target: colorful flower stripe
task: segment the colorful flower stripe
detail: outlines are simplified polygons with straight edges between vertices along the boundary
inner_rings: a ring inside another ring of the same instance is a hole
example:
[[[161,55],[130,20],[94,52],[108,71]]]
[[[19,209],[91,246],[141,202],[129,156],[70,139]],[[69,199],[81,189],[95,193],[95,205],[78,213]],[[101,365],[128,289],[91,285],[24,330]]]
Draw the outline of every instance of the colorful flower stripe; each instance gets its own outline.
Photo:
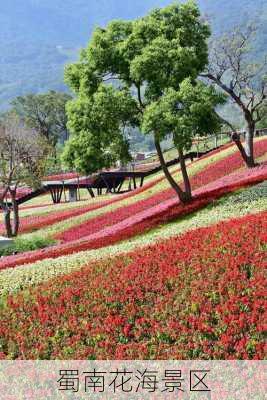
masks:
[[[71,173],[63,173],[54,175],[46,176],[42,179],[45,181],[59,181],[71,179],[77,178],[81,175],[79,173],[75,172]]]
[[[98,208],[96,211],[91,211],[88,213],[82,213],[78,212],[79,216],[75,218],[70,216],[67,213],[66,218],[62,216],[58,218],[61,222],[66,221],[64,224],[60,223],[51,224],[51,217],[53,222],[57,220],[55,217],[50,214],[47,220],[45,216],[41,221],[37,220],[35,226],[35,221],[27,216],[27,218],[21,219],[22,231],[24,232],[28,232],[34,229],[42,228],[42,233],[46,236],[51,236],[57,232],[61,232],[65,230],[69,227],[74,226],[81,223],[89,218],[93,218],[94,214],[97,215],[102,214],[106,211],[104,202],[103,207]],[[159,178],[155,179],[153,176],[153,182],[152,180],[142,188],[138,189],[134,192],[121,196],[113,201],[110,201],[111,205],[113,202],[120,205],[119,199],[122,206],[126,199],[132,197],[132,203],[137,201],[139,193],[151,188],[154,192],[158,192],[161,187],[166,186],[166,184],[157,186],[161,182],[165,183],[164,176],[161,175]],[[216,154],[220,152],[219,157],[225,157],[227,154],[227,148],[231,147],[230,150],[231,151],[235,150],[235,146],[231,145],[230,147],[229,145],[224,147],[222,153],[218,150],[213,151],[209,154],[195,161],[190,165],[189,170],[190,174],[196,173],[198,168],[202,166],[203,162],[207,164],[207,161],[216,159]],[[141,199],[148,196],[142,196],[141,194]],[[25,229],[23,226],[25,222],[26,224]],[[49,227],[44,231],[45,226]],[[68,207],[64,205],[64,210]],[[54,208],[58,210],[58,205]],[[38,208],[37,213],[39,214]],[[147,193],[148,195],[151,193]],[[3,232],[3,226],[2,229]]]
[[[63,242],[70,242],[74,240],[77,240],[97,232],[101,230],[105,227],[111,226],[140,212],[150,208],[172,198],[176,198],[176,193],[170,188],[154,195],[135,204],[126,206],[86,221],[78,226],[69,229],[55,235],[54,238],[62,241]],[[202,171],[191,177],[191,184],[193,189],[203,186],[232,172],[241,166],[243,162],[238,151],[235,153],[222,160],[213,163]],[[260,155],[267,151],[267,139],[263,143],[259,142],[255,144],[255,154]]]
[[[224,220],[235,218],[266,211],[267,191],[267,180],[262,183],[226,196],[217,201],[213,201],[209,206],[202,209],[195,213],[190,214],[190,218],[183,218],[161,225],[157,228],[144,233],[129,240],[121,242],[112,246],[108,246],[98,250],[89,250],[59,257],[55,259],[45,259],[34,264],[29,264],[22,267],[15,268],[11,268],[0,271],[0,293],[5,294],[42,283],[56,276],[63,275],[79,269],[86,264],[98,260],[107,258],[138,249],[142,252],[143,247],[154,244],[194,229],[212,225]]]
[[[44,249],[6,257],[0,261],[0,270],[3,269],[15,267],[19,265],[28,264],[47,258],[53,258],[77,252],[109,245],[130,237],[141,232],[146,227],[151,228],[158,224],[170,219],[169,212],[172,219],[180,215],[184,215],[206,205],[205,198],[210,201],[236,189],[250,184],[254,184],[262,181],[267,178],[267,165],[258,168],[229,176],[227,181],[226,177],[217,181],[217,187],[213,184],[209,186],[208,190],[202,188],[194,193],[197,197],[196,202],[182,208],[178,203],[176,198],[170,199],[148,210],[138,213],[134,213],[131,217],[82,239]],[[172,207],[179,207],[173,212]],[[164,213],[167,212],[167,217]]]
[[[49,215],[37,215],[33,217],[29,217],[21,218],[19,232],[22,233],[32,232],[33,231],[65,220],[73,217],[81,215],[99,208],[105,207],[109,205],[134,196],[147,190],[154,186],[159,181],[157,180],[145,185],[141,188],[136,189],[134,192],[130,192],[109,200],[102,201],[96,204],[92,204],[85,206],[79,206],[72,210],[68,210],[49,212]],[[4,233],[4,227],[3,223],[0,223],[0,233]],[[33,206],[29,208],[34,208]]]
[[[236,179],[229,180],[223,179],[218,181],[216,186],[215,183],[195,192],[195,198],[194,202],[186,206],[182,206],[178,204],[176,199],[170,200],[145,212],[138,214],[121,222],[100,231],[96,233],[83,238],[80,242],[85,241],[86,245],[86,249],[95,249],[111,245],[120,241],[128,239],[134,236],[171,221],[178,218],[189,214],[204,207],[227,193],[230,193],[242,187],[255,184],[267,179],[267,164],[265,170],[263,173],[251,173],[249,177],[243,175],[243,179],[238,175],[234,177]]]
[[[25,206],[21,206],[20,209],[20,211],[28,210],[31,209],[44,208],[52,205],[50,204],[52,203],[47,203],[45,204],[41,204],[37,205],[37,204]],[[0,213],[1,215],[2,211],[0,208]],[[41,197],[40,195],[39,199]]]
[[[152,177],[153,179],[149,178],[145,186],[127,194],[117,197],[117,201],[112,202],[110,205],[102,207],[88,213],[84,213],[79,216],[69,218],[56,224],[48,225],[45,230],[45,222],[42,227],[42,236],[51,237],[72,227],[79,225],[85,221],[93,218],[98,215],[100,215],[123,206],[127,206],[150,196],[163,190],[169,186],[163,174],[161,172]],[[189,172],[191,176],[205,167],[208,163],[213,162],[217,159],[225,158],[230,153],[237,150],[232,145],[229,149],[225,149],[221,153],[217,150],[210,153],[210,157],[206,156],[191,163],[189,167]],[[171,169],[174,176],[176,174],[180,176],[180,169],[176,167]],[[27,234],[27,239],[29,239],[31,234]],[[35,231],[32,235],[36,235]]]
[[[264,359],[264,338],[266,303],[264,299],[266,280],[264,275],[267,222],[267,212],[259,214],[218,224],[212,227],[195,230],[143,250],[130,253],[126,256],[91,264],[80,271],[53,280],[36,288],[8,297],[0,316],[1,358],[18,359],[197,359]]]
[[[68,210],[49,212],[44,215],[38,215],[31,217],[26,216],[20,220],[20,225],[19,232],[22,233],[31,232],[52,224],[57,223],[66,219],[86,213],[97,209],[107,205],[115,200],[110,200],[105,202],[100,202],[96,204],[92,204],[85,206],[81,206],[77,208]],[[4,224],[0,223],[0,233],[4,233]]]

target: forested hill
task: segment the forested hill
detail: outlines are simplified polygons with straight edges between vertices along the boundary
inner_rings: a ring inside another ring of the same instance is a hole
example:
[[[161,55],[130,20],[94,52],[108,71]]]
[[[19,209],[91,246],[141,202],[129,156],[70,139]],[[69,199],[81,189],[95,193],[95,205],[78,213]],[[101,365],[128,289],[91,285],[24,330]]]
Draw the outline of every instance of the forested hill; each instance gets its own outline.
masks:
[[[5,108],[9,100],[18,95],[29,92],[38,92],[50,89],[60,90],[64,89],[63,80],[63,67],[65,63],[77,57],[78,49],[86,44],[95,25],[104,25],[110,20],[116,18],[134,18],[142,15],[152,8],[169,4],[170,0],[63,0],[1,0],[0,19],[0,108]],[[267,23],[267,9],[266,0],[204,0],[198,0],[202,10],[209,17],[216,32],[220,32],[241,21],[258,15],[262,22],[261,36],[257,46],[262,49],[267,40]]]

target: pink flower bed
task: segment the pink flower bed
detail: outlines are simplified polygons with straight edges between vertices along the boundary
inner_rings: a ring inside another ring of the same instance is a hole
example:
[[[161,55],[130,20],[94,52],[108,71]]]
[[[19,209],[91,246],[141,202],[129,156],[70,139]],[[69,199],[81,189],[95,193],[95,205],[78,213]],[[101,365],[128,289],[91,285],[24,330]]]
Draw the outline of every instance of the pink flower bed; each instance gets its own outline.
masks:
[[[54,175],[46,176],[42,179],[45,181],[59,181],[77,178],[80,176],[79,173],[74,172],[72,173],[65,173]]]
[[[32,189],[30,188],[19,188],[17,189],[16,198],[17,200],[21,198],[22,197],[23,197],[32,192]],[[3,189],[0,188],[0,197],[3,193]],[[6,196],[8,200],[10,200],[10,196],[9,192],[7,196]]]
[[[73,227],[55,236],[55,238],[64,242],[68,242],[79,239],[97,232],[104,228],[118,223],[145,210],[149,209],[169,199],[176,199],[176,193],[170,188],[154,195],[135,204],[123,207],[87,221],[75,227]],[[226,158],[214,163],[198,173],[191,178],[192,189],[196,189],[222,177],[241,167],[242,167],[243,162],[238,151]],[[255,144],[255,153],[257,157],[263,154],[267,151],[267,139],[266,141]]]
[[[260,167],[247,171],[243,171],[218,180],[216,184],[215,181],[206,187],[199,189],[194,192],[195,201],[187,206],[182,206],[178,203],[177,198],[170,199],[148,210],[138,213],[133,213],[131,217],[110,227],[105,228],[101,231],[88,236],[82,239],[40,250],[13,256],[5,257],[0,263],[0,269],[10,268],[20,265],[31,263],[48,258],[56,258],[60,256],[71,254],[81,251],[97,248],[115,243],[121,240],[129,238],[141,232],[155,227],[159,224],[166,222],[178,217],[192,212],[206,205],[215,199],[238,188],[243,187],[261,182],[267,178],[267,164]]]

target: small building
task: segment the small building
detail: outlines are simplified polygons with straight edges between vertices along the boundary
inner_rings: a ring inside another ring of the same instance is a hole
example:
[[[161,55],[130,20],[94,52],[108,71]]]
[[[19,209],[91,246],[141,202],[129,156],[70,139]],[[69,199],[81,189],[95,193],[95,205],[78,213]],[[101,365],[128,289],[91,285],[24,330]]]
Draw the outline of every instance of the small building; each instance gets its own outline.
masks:
[[[146,157],[145,154],[145,153],[138,152],[136,155],[135,160],[136,161],[144,161]]]

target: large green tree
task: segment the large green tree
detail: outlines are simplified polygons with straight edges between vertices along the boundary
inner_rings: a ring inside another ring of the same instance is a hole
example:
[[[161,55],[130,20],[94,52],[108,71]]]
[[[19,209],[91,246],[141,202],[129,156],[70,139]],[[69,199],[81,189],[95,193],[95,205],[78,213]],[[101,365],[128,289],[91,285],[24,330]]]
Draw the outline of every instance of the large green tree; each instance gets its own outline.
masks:
[[[210,34],[208,26],[201,20],[199,10],[194,1],[189,1],[185,4],[176,4],[160,9],[155,9],[148,16],[132,21],[112,21],[105,29],[97,28],[87,48],[83,51],[79,62],[66,68],[66,81],[75,92],[76,98],[68,104],[69,127],[72,137],[65,151],[64,158],[81,167],[93,162],[87,169],[95,170],[105,166],[107,158],[111,161],[114,155],[109,146],[120,143],[125,150],[124,129],[130,126],[140,127],[143,133],[153,133],[156,147],[165,175],[182,202],[191,201],[191,190],[183,154],[190,147],[195,134],[207,134],[218,128],[219,120],[213,108],[223,100],[214,90],[197,81],[198,74],[203,71],[208,61],[207,39]],[[161,140],[172,134],[179,153],[185,189],[177,184],[168,170],[161,149]],[[120,153],[117,149],[117,158]]]
[[[130,161],[129,147],[127,137],[124,132],[127,126],[135,121],[130,120],[135,117],[135,103],[131,96],[128,88],[117,90],[111,85],[99,84],[96,89],[87,95],[81,92],[75,100],[68,103],[67,110],[69,119],[68,124],[70,131],[74,133],[66,144],[63,154],[63,161],[69,166],[77,169],[88,174],[103,168],[108,168],[118,160],[125,162]]]
[[[13,100],[11,104],[26,126],[34,129],[47,140],[50,144],[55,149],[60,138],[67,133],[67,117],[65,108],[67,103],[71,98],[71,96],[62,92],[48,91],[50,92],[39,94],[29,94],[24,96],[20,96]]]

